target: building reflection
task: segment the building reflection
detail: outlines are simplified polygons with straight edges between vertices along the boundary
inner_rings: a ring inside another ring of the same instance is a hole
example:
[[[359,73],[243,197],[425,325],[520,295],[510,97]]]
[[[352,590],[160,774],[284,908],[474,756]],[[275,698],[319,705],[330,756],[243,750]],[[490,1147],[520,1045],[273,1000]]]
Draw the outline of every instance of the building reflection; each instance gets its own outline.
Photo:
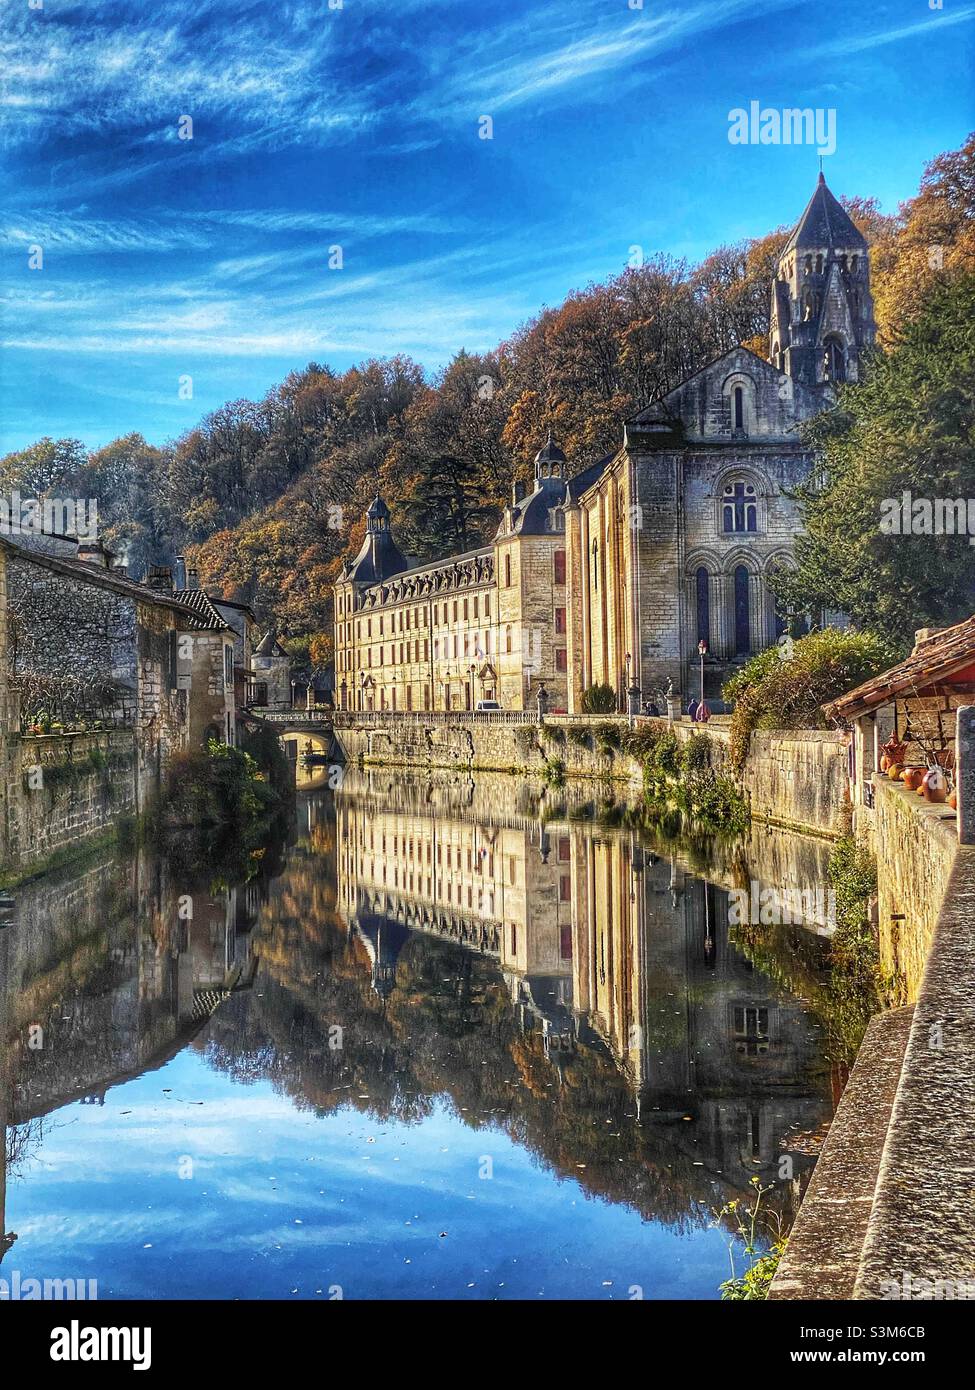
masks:
[[[504,777],[428,779],[380,771],[348,772],[338,792],[308,790],[301,799],[295,842],[245,886],[224,887],[151,854],[104,854],[79,869],[39,879],[17,891],[14,923],[0,929],[0,1118],[10,1160],[0,1181],[0,1259],[14,1237],[4,1220],[6,1186],[51,1112],[70,1103],[101,1104],[110,1088],[164,1064],[187,1045],[205,1049],[209,1064],[236,1077],[264,1077],[302,1106],[324,1113],[349,1104],[384,1117],[419,1118],[445,1098],[475,1124],[501,1127],[545,1163],[591,1192],[669,1222],[700,1221],[759,1174],[778,1183],[774,1200],[789,1205],[797,1194],[778,1167],[793,1135],[817,1129],[832,1111],[819,1017],[802,1000],[807,979],[786,953],[782,972],[756,968],[729,933],[727,889],[691,872],[680,851],[649,845],[637,832],[594,823],[589,807],[553,805],[548,795]],[[798,1182],[813,1160],[796,1152],[790,1173]]]
[[[174,870],[161,859],[140,852],[128,859],[109,852],[80,871],[52,874],[24,885],[16,894],[15,921],[0,932],[0,1133],[5,1134],[5,1161],[0,1179],[0,1258],[16,1239],[5,1221],[7,1170],[28,1157],[48,1115],[68,1103],[103,1105],[108,1089],[162,1065],[196,1038],[217,1007],[235,992],[251,988],[255,963],[251,950],[251,934],[267,891],[266,880],[212,891],[205,878]]]
[[[727,889],[685,872],[677,852],[658,854],[643,847],[636,831],[603,829],[572,817],[544,819],[535,808],[501,809],[490,779],[428,787],[369,770],[348,777],[336,802],[337,898],[340,917],[368,954],[374,990],[387,997],[396,986],[398,960],[413,932],[447,937],[463,948],[496,958],[521,1027],[537,1035],[545,1054],[565,1067],[581,1048],[602,1048],[625,1079],[643,1124],[691,1124],[701,1163],[735,1180],[777,1168],[790,1134],[817,1127],[830,1109],[820,1023],[802,1002],[761,973],[729,937]]]

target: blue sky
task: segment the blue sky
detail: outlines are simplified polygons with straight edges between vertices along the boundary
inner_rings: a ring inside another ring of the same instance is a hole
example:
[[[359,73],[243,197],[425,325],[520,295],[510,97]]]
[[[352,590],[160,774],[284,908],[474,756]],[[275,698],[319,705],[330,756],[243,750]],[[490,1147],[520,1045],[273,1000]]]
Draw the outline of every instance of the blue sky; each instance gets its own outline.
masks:
[[[161,444],[227,399],[261,395],[289,371],[317,359],[340,369],[369,356],[408,352],[433,372],[459,349],[489,349],[545,304],[622,268],[633,245],[697,259],[723,242],[761,233],[798,218],[819,170],[814,147],[728,144],[728,112],[747,105],[835,107],[838,148],[823,163],[833,192],[878,197],[886,211],[914,192],[926,160],[961,143],[975,122],[971,65],[975,4],[952,0],[932,11],[927,0],[853,6],[846,0],[687,0],[679,5],[633,0],[361,0],[266,0],[44,1],[4,0],[2,356],[3,451],[45,435],[74,435],[92,447],[135,429]],[[43,247],[43,269],[28,269],[29,247]],[[493,117],[493,140],[479,139],[479,118]],[[178,138],[180,117],[193,119],[193,140]],[[329,247],[342,246],[342,269],[329,269]],[[193,399],[179,399],[183,376],[193,377]]]

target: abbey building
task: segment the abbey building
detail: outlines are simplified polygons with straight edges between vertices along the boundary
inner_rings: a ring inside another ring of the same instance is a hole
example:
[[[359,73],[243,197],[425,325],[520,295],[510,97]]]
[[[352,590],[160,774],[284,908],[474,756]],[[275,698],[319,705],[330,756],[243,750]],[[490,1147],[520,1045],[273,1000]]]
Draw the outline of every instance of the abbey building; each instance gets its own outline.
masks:
[[[385,504],[378,496],[368,511],[366,541],[335,585],[336,697],[340,708],[367,710],[466,710],[487,699],[511,710],[534,708],[540,687],[548,710],[580,711],[583,692],[594,684],[610,685],[622,710],[635,698],[661,702],[668,687],[683,698],[699,693],[699,643],[705,643],[705,691],[711,697],[740,663],[775,642],[784,627],[769,581],[776,568],[789,565],[800,516],[790,494],[808,475],[814,459],[799,437],[799,426],[833,401],[835,383],[859,379],[862,356],[875,337],[867,244],[821,177],[779,260],[771,292],[769,362],[740,346],[711,362],[625,423],[619,450],[576,474],[551,436],[536,456],[534,489],[525,497],[516,486],[493,543],[463,555],[412,568],[395,545]]]

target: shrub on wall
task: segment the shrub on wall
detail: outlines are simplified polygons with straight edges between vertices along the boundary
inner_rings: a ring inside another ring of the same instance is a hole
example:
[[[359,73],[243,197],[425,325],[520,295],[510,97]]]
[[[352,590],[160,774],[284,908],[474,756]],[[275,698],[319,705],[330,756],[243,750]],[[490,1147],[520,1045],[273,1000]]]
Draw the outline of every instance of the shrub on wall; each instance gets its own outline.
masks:
[[[206,748],[176,753],[170,759],[161,807],[164,820],[170,823],[202,825],[238,824],[256,820],[278,809],[280,799],[254,757],[243,749],[210,740]]]
[[[587,688],[584,692],[582,698],[582,709],[585,714],[605,714],[617,712],[617,699],[612,687],[607,684],[597,683]]]
[[[622,741],[623,750],[642,765],[645,796],[651,807],[660,810],[675,807],[698,828],[735,833],[744,830],[748,822],[747,805],[741,792],[729,778],[717,773],[711,765],[711,743],[707,735],[695,735],[684,744],[669,730],[653,726],[646,726],[627,732]]]
[[[788,654],[776,647],[756,655],[722,687],[723,698],[734,705],[730,729],[730,755],[733,768],[740,773],[747,757],[751,733],[757,729],[826,728],[822,706],[896,663],[899,653],[882,635],[868,631],[844,631],[830,626],[793,642]]]

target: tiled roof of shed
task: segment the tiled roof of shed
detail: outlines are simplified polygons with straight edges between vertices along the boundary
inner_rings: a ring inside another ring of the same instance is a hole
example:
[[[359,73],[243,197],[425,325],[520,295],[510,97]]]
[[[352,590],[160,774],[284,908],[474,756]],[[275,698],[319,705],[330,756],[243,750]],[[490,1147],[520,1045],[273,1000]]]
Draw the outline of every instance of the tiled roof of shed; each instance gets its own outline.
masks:
[[[910,657],[823,707],[826,717],[846,722],[889,702],[899,694],[910,693],[948,679],[951,674],[975,663],[975,615],[951,627],[930,633],[917,641]]]

